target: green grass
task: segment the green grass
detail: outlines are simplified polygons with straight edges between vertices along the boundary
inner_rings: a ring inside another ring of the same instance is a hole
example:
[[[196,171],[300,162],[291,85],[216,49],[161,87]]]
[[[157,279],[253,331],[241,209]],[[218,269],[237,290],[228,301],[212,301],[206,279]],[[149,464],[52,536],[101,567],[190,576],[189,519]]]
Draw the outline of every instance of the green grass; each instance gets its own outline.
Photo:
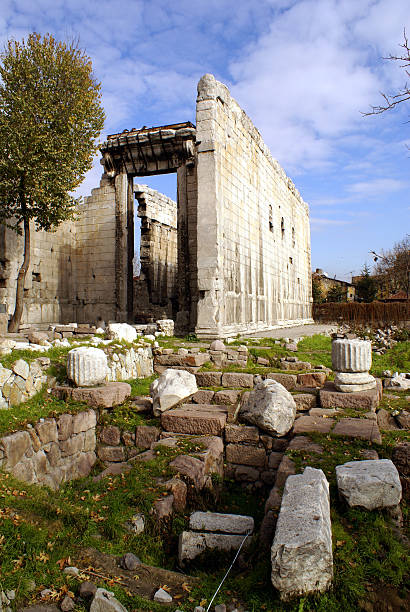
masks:
[[[380,355],[373,353],[372,358],[372,366],[370,373],[376,376],[381,376],[383,370],[391,370],[393,374],[395,371],[402,372],[410,372],[410,341],[405,342],[400,342],[395,345],[384,354]]]
[[[60,571],[57,561],[71,556],[73,564],[80,548],[93,545],[102,552],[119,555],[132,551],[139,556],[144,563],[170,568],[176,563],[176,534],[172,532],[164,539],[150,513],[154,500],[161,497],[163,489],[156,479],[171,477],[173,473],[168,464],[178,454],[189,451],[192,446],[188,441],[182,441],[179,449],[158,448],[155,459],[146,463],[136,462],[131,472],[126,475],[110,477],[96,483],[89,477],[62,485],[58,491],[52,493],[46,488],[27,485],[17,481],[8,474],[0,473],[0,561],[1,565],[0,590],[16,589],[16,602],[35,596],[44,585],[60,591],[71,580]],[[122,525],[136,512],[144,513],[146,520],[146,531],[138,536],[128,533]],[[34,580],[38,586],[34,594],[28,594],[29,580]],[[125,593],[119,589],[118,594],[120,600],[126,601]],[[145,608],[151,610],[157,609],[151,604]],[[134,610],[136,601],[133,597]]]
[[[75,413],[88,408],[85,404],[81,402],[65,401],[57,399],[48,394],[45,389],[26,402],[5,410],[0,410],[0,436],[24,428],[29,423],[34,425],[41,418],[54,417],[67,412]]]

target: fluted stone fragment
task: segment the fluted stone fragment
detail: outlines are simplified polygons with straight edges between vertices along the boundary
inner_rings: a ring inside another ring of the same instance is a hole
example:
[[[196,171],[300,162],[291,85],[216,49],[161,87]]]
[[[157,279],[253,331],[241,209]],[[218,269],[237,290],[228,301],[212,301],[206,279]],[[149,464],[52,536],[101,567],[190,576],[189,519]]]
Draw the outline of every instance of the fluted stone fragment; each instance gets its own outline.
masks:
[[[74,382],[77,387],[85,387],[98,385],[104,383],[108,372],[107,357],[105,353],[100,349],[89,347],[80,347],[69,351],[67,358],[67,377]]]
[[[371,366],[372,361],[371,350],[371,342],[357,339],[350,340],[346,339],[338,339],[333,341],[332,346],[332,365],[334,370],[338,372],[368,372]]]
[[[329,485],[322,470],[306,467],[303,474],[289,476],[286,481],[275,536],[271,550],[272,572],[271,577],[273,585],[278,589],[282,600],[286,600],[317,591],[322,592],[329,588],[333,577],[332,541],[329,494]]]

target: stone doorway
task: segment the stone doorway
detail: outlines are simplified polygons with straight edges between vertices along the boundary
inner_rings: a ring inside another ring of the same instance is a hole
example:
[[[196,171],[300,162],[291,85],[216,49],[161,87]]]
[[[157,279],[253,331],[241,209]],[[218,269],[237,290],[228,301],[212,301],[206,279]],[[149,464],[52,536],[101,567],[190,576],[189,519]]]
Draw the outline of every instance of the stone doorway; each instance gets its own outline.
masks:
[[[148,296],[152,296],[151,302],[158,302],[161,307],[168,299],[171,304],[171,311],[176,320],[177,328],[183,331],[195,328],[196,320],[196,220],[197,198],[195,155],[195,126],[189,122],[128,131],[109,136],[101,149],[105,174],[113,183],[115,188],[116,238],[115,274],[116,290],[117,319],[134,322],[136,310],[133,274],[134,242],[134,181],[143,182],[143,177],[174,173],[177,175],[177,197],[176,228],[170,222],[170,231],[176,229],[177,241],[176,274],[174,282],[172,274],[167,275],[165,294],[160,282],[159,292],[154,290],[154,285],[158,286],[158,275],[155,271],[155,266],[160,267],[160,261],[154,264],[153,254],[149,252],[151,247],[155,250],[155,240],[151,240],[152,225],[147,214],[142,214],[141,227],[141,238],[145,233],[148,239],[141,251],[141,262],[149,272],[150,279]],[[152,193],[139,190],[137,196],[139,209],[156,208],[160,200]],[[162,224],[156,226],[157,234],[167,234]],[[176,295],[172,295],[168,280],[176,284]]]

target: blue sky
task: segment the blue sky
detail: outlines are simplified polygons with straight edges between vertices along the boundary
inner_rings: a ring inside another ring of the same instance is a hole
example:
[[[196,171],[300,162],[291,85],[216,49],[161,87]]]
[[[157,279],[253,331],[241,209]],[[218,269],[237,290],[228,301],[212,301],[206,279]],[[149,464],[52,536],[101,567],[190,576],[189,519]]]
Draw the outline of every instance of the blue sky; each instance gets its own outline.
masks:
[[[101,81],[107,118],[104,135],[129,128],[195,120],[196,83],[204,73],[210,72],[230,87],[232,94],[253,120],[272,152],[293,180],[310,207],[312,254],[312,268],[321,267],[330,275],[348,279],[359,272],[365,262],[373,263],[369,251],[389,248],[409,231],[410,152],[406,148],[410,143],[410,104],[380,116],[364,117],[360,113],[381,102],[380,92],[394,92],[405,84],[405,73],[397,63],[381,59],[391,53],[399,53],[405,27],[410,34],[410,0],[173,0],[0,0],[0,41],[3,45],[8,38],[21,39],[32,31],[49,32],[62,39],[76,37],[92,58],[96,77]],[[175,196],[176,176],[170,175],[149,183],[171,196]],[[98,184],[101,168],[98,160],[82,185],[81,193],[85,195]]]

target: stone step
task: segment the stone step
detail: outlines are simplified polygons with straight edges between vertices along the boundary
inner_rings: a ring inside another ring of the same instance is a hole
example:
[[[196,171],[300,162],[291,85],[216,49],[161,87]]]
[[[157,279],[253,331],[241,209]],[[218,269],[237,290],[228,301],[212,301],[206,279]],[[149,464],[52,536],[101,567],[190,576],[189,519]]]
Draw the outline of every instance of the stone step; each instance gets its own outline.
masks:
[[[203,434],[220,436],[223,432],[227,419],[227,411],[226,406],[191,404],[185,404],[178,408],[164,412],[161,416],[161,424],[164,430],[172,432],[199,435]]]

